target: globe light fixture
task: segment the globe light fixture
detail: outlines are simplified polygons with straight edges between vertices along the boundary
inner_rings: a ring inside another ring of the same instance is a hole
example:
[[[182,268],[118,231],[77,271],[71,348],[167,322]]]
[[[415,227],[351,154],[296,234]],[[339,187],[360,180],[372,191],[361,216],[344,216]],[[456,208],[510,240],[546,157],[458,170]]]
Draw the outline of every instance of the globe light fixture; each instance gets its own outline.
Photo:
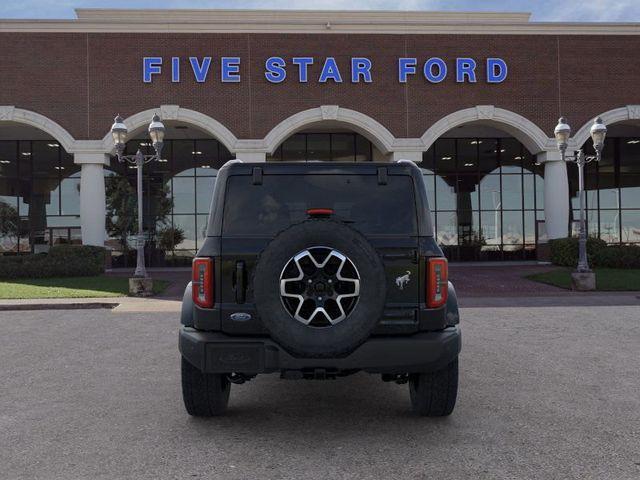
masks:
[[[116,150],[121,153],[123,152],[126,143],[128,131],[123,119],[120,115],[117,115],[111,128],[111,132]]]
[[[149,135],[152,141],[152,143],[158,157],[160,157],[163,145],[165,133],[165,127],[160,118],[158,114],[154,114],[151,122],[148,128]]]
[[[603,123],[602,119],[598,116],[591,127],[590,132],[593,143],[594,149],[598,152],[602,152],[607,131],[607,127]]]
[[[555,128],[554,133],[558,147],[558,148],[562,153],[566,152],[567,147],[571,132],[571,129],[564,117],[561,117],[558,122],[557,126]]]

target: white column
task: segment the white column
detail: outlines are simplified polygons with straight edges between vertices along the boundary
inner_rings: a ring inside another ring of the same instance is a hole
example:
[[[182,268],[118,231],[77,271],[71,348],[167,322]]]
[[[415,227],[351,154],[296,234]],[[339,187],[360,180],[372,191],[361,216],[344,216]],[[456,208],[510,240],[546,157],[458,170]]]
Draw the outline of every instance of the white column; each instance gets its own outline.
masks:
[[[394,151],[391,155],[391,161],[395,162],[399,160],[409,160],[418,163],[422,162],[423,156],[422,151]]]
[[[266,162],[266,153],[264,152],[246,151],[248,152],[237,151],[235,154],[236,158],[241,160],[244,162]]]
[[[103,153],[75,153],[74,162],[81,165],[80,200],[80,208],[82,243],[86,245],[104,246],[106,235],[105,227],[106,207],[105,185],[103,167],[109,163],[109,157]]]
[[[560,153],[553,151],[539,153],[537,157],[539,163],[544,163],[544,188],[545,220],[548,239],[563,238],[568,237],[569,208],[569,189],[566,162],[562,161]]]

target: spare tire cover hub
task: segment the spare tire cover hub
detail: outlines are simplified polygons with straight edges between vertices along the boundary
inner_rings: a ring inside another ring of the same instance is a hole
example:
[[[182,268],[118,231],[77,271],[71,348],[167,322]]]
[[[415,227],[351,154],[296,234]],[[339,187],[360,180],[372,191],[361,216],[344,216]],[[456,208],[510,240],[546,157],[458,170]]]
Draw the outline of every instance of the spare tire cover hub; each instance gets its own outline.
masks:
[[[334,325],[345,319],[356,305],[359,297],[360,283],[359,273],[351,260],[339,251],[330,247],[316,246],[304,250],[295,255],[285,266],[280,277],[280,292],[283,305],[293,318],[305,325],[324,327]]]

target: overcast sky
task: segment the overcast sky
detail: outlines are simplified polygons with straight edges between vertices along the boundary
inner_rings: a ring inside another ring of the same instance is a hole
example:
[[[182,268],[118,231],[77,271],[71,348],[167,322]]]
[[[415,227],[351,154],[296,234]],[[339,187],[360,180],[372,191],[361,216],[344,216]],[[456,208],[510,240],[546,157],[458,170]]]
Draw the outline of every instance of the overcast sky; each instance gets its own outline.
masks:
[[[533,21],[640,21],[640,0],[462,0],[279,0],[255,0],[251,1],[237,0],[53,0],[0,0],[0,18],[75,18],[73,8],[156,8],[160,4],[164,8],[248,8],[271,9],[285,8],[298,9],[362,9],[403,10],[461,10],[484,11],[516,11],[533,13]]]

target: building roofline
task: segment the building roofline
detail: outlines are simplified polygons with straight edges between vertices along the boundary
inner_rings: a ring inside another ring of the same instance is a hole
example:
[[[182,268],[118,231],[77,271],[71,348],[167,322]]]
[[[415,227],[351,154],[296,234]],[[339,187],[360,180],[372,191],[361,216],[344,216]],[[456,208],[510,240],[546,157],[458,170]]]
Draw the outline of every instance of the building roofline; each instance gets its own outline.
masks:
[[[390,10],[302,10],[286,9],[278,10],[256,9],[121,9],[79,8],[75,10],[77,18],[81,20],[132,20],[147,21],[152,20],[161,22],[192,21],[220,21],[221,18],[254,23],[289,22],[287,21],[314,22],[329,20],[352,22],[375,21],[380,22],[403,23],[410,21],[415,22],[438,23],[460,22],[465,23],[528,23],[532,13],[522,12],[499,12],[487,11],[483,12],[463,11],[412,11]]]
[[[219,10],[201,9],[169,10],[121,9],[76,9],[77,19],[0,19],[0,32],[55,32],[138,33],[272,33],[339,34],[427,34],[544,35],[640,35],[640,23],[608,23],[530,22],[530,13],[397,11],[275,10]]]

